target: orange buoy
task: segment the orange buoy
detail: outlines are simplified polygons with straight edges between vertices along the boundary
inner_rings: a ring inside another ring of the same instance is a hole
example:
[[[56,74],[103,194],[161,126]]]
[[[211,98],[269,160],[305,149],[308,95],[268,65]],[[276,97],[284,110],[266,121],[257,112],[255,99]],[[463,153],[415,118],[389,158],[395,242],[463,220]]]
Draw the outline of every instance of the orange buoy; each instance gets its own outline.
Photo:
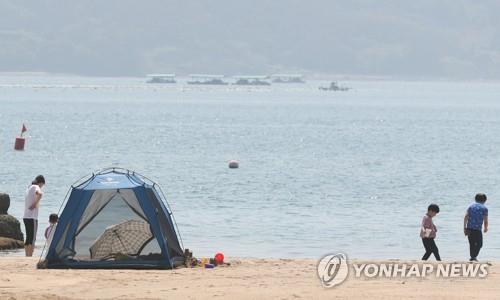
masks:
[[[16,137],[14,148],[15,150],[19,150],[20,151],[24,150],[25,144],[25,138],[23,137]]]

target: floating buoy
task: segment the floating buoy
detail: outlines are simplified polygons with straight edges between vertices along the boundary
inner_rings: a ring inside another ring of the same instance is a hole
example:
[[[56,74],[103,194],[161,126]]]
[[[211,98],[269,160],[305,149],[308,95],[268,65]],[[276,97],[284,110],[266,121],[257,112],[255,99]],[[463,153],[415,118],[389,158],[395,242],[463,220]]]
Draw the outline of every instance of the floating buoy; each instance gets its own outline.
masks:
[[[230,160],[229,163],[229,168],[238,168],[239,166],[239,162],[236,160]]]
[[[15,142],[14,149],[17,150],[21,151],[24,150],[25,144],[25,139],[23,136],[23,135],[27,130],[27,129],[24,123],[22,126],[21,133],[21,135],[17,137],[16,138]]]
[[[25,144],[25,138],[23,137],[16,137],[14,148],[16,150],[20,151],[24,150]]]

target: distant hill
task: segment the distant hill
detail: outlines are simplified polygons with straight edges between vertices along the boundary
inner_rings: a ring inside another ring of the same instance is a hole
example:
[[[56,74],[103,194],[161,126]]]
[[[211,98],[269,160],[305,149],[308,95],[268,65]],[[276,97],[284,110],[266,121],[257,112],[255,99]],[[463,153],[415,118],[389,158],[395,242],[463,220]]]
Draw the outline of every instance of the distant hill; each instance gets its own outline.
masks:
[[[186,0],[56,1],[36,1],[0,0],[0,72],[39,71],[104,76],[126,76],[162,72],[186,74],[193,73],[256,74],[278,72],[302,72],[412,78],[475,78],[500,79],[500,1],[486,0],[421,0],[417,1],[335,0],[308,1],[296,0]]]

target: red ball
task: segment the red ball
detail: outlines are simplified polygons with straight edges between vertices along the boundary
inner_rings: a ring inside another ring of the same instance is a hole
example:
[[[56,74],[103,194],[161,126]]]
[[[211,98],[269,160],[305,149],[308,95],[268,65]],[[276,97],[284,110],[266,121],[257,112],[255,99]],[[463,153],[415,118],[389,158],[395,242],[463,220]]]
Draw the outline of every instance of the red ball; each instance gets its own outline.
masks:
[[[222,264],[224,261],[224,254],[219,252],[219,253],[216,254],[214,258],[216,263],[218,264]]]

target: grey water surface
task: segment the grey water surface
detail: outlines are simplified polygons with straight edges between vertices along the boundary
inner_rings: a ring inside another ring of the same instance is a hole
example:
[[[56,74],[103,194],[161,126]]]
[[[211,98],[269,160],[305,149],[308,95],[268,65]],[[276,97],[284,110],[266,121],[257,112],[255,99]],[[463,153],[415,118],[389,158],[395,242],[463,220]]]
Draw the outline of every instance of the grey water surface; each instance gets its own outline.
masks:
[[[185,85],[182,80],[174,85],[146,85],[143,78],[97,78],[53,76],[0,76],[0,191],[9,193],[12,200],[10,213],[21,219],[24,207],[24,191],[36,175],[43,174],[47,181],[41,204],[37,254],[43,246],[43,232],[50,213],[58,211],[68,189],[75,180],[101,167],[118,166],[132,169],[149,177],[162,186],[176,219],[185,247],[192,249],[196,256],[208,256],[220,250],[228,256],[261,257],[317,257],[332,252],[344,252],[354,258],[420,258],[424,251],[418,235],[421,219],[430,203],[440,204],[441,212],[434,220],[438,228],[437,243],[444,259],[467,259],[468,246],[462,231],[464,213],[476,192],[484,192],[489,196],[490,226],[481,255],[483,259],[500,259],[500,150],[500,82],[445,82],[359,81],[341,82],[354,89],[344,92],[320,92],[317,87],[328,82],[310,81],[306,84],[284,84],[267,87],[197,86]],[[26,150],[21,152],[13,151],[13,144],[23,122],[28,126]],[[232,159],[240,160],[240,169],[228,169],[227,162]]]

